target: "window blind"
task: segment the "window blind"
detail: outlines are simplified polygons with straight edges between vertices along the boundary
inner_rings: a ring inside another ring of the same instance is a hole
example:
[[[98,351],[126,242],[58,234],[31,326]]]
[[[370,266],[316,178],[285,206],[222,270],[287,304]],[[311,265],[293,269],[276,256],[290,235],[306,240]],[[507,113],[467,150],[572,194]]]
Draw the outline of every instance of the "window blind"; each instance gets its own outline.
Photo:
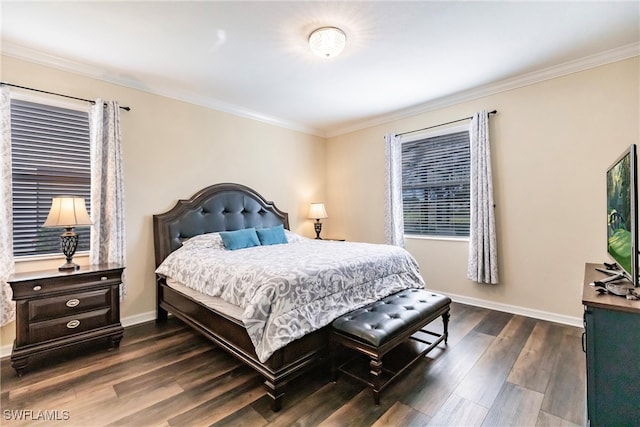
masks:
[[[404,217],[404,234],[457,237],[469,237],[470,185],[470,148],[468,130],[402,143],[402,189]]]
[[[13,231],[14,256],[24,256],[55,253],[60,253],[60,235],[64,229],[41,227],[47,217],[53,196],[68,195],[83,197],[90,213],[90,184],[91,180],[90,159],[89,122],[87,112],[15,99],[11,99],[11,116]],[[80,235],[78,251],[89,250],[89,227],[79,227],[74,230]]]

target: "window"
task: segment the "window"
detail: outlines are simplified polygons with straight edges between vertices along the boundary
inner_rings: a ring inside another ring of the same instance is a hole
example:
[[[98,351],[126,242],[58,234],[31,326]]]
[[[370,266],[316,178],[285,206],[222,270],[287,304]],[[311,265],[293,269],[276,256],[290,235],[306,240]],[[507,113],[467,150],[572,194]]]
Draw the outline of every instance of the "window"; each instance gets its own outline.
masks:
[[[19,257],[45,254],[60,253],[60,234],[65,230],[58,228],[43,228],[42,225],[47,217],[53,196],[62,195],[73,195],[83,197],[90,212],[90,185],[91,181],[90,160],[89,123],[88,110],[73,109],[16,99],[11,99],[11,108],[13,234],[14,256]],[[89,238],[79,238],[78,251],[87,251],[89,247]],[[79,227],[74,230],[80,235],[88,235],[90,227]]]
[[[469,131],[458,128],[445,134],[434,135],[402,143],[402,193],[404,217],[404,233],[408,235],[418,235],[452,237],[468,237],[470,220],[470,152]]]

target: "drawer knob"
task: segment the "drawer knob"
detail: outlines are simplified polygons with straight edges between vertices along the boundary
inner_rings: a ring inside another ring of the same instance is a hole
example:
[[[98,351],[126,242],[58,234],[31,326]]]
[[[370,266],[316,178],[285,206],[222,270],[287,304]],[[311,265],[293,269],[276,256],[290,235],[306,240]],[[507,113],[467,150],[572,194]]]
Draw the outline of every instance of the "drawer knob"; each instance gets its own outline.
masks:
[[[75,307],[79,305],[80,301],[81,300],[77,299],[73,298],[75,299],[71,299],[66,302],[66,306],[69,307]]]
[[[80,321],[75,319],[70,321],[66,324],[66,326],[67,328],[72,329],[76,328],[80,325]]]
[[[43,288],[39,285],[37,285],[33,287],[33,291],[39,291]]]
[[[108,277],[106,276],[101,276],[100,280],[103,281],[109,280],[108,279]]]

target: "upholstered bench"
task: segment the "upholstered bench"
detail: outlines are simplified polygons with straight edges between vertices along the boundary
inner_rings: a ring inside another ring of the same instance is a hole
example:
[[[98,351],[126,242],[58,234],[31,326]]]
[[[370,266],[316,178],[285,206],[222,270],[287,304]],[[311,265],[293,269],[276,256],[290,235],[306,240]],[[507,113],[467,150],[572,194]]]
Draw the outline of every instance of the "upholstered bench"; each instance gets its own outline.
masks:
[[[380,393],[383,388],[441,342],[447,342],[448,334],[448,326],[451,298],[421,289],[409,289],[398,292],[333,320],[331,336],[332,370],[334,382],[339,371],[365,383],[372,388],[376,406],[380,401]],[[393,370],[383,366],[383,356],[398,347],[397,352],[401,351],[401,344],[407,343],[410,339],[418,344],[407,348],[404,360],[399,365],[399,369]],[[338,350],[342,345],[370,359],[368,376],[361,360],[352,360],[339,364],[338,359]],[[443,320],[443,332],[440,334],[422,329],[441,315]],[[429,341],[421,335],[429,335],[437,338]]]

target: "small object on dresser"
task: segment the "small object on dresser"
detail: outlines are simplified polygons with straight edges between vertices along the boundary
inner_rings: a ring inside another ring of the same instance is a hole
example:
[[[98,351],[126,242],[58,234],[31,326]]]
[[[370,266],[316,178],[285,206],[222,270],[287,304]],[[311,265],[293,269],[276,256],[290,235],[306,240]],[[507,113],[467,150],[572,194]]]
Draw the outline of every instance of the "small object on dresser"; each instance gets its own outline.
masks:
[[[631,284],[621,283],[620,284],[616,283],[607,283],[606,286],[607,291],[608,291],[613,294],[619,296],[624,296],[628,295],[633,287]]]

